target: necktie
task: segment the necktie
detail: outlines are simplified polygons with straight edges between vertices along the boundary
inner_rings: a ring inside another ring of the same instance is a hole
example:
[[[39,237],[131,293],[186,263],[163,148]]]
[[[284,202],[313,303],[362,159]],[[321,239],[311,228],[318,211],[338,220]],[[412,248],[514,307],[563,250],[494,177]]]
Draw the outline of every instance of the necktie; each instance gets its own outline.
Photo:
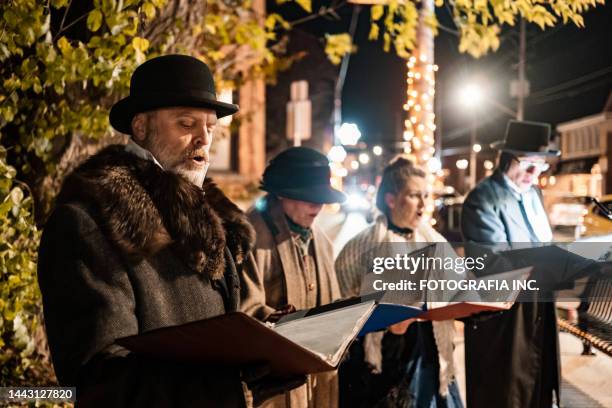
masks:
[[[528,230],[531,242],[539,242],[539,239],[535,233],[532,226],[526,211],[524,201],[525,201],[523,195],[519,200],[519,207],[524,220]]]

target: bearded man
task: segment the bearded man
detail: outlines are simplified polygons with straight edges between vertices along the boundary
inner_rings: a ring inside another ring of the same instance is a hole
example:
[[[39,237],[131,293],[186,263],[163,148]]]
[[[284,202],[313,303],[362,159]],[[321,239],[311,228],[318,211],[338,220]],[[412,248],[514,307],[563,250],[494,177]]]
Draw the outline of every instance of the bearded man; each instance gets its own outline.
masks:
[[[218,118],[237,112],[238,106],[217,101],[213,78],[207,65],[192,57],[181,55],[168,55],[149,60],[136,69],[131,80],[130,95],[113,106],[110,113],[110,122],[116,130],[132,136],[127,146],[111,145],[87,160],[66,178],[43,234],[39,255],[38,276],[43,299],[45,322],[54,367],[60,384],[77,386],[77,406],[136,407],[244,406],[252,402],[258,404],[270,396],[304,382],[273,381],[264,376],[265,370],[240,370],[234,367],[176,363],[134,354],[114,343],[116,339],[163,327],[178,325],[238,310],[240,289],[238,271],[253,260],[250,252],[255,233],[241,211],[211,182],[205,180],[213,131]]]

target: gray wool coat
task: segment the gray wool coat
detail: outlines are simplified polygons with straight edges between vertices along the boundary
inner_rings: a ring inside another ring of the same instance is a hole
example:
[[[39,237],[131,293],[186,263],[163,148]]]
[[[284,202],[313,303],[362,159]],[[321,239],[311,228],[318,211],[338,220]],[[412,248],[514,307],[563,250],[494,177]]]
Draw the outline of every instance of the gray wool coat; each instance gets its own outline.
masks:
[[[57,205],[44,230],[39,254],[38,277],[43,300],[45,324],[53,363],[60,384],[77,387],[77,407],[177,407],[244,406],[245,399],[238,369],[168,362],[132,354],[114,343],[116,339],[154,329],[211,317],[239,308],[239,283],[237,271],[253,259],[248,256],[253,239],[253,231],[241,212],[210,182],[205,183],[204,192],[179,176],[164,171],[152,163],[125,152],[122,146],[111,146],[89,159],[67,178],[59,195]]]

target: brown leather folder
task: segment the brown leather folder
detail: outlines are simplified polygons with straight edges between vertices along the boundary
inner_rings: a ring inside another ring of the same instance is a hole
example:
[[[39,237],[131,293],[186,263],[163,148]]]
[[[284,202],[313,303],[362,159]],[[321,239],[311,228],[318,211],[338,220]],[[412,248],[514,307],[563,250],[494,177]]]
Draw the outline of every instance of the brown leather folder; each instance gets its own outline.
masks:
[[[181,325],[161,328],[137,335],[121,338],[115,342],[133,352],[152,356],[162,359],[194,363],[217,364],[241,366],[252,363],[268,362],[273,373],[279,375],[308,374],[332,370],[336,368],[317,355],[282,336],[255,319],[240,312],[233,312],[211,318]]]

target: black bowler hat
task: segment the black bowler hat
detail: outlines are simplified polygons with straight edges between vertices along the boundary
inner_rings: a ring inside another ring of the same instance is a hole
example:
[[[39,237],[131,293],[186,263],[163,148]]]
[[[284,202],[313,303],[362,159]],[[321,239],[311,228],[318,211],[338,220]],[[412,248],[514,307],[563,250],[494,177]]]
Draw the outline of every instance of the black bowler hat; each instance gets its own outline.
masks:
[[[549,124],[545,123],[524,121],[510,120],[507,125],[505,139],[491,144],[491,148],[506,151],[515,155],[530,156],[530,155],[553,156],[560,156],[560,150],[550,149],[550,140],[551,128]]]
[[[330,184],[330,169],[327,157],[315,150],[304,147],[292,147],[282,152],[270,161],[264,172],[261,189],[278,196],[296,200],[321,204],[338,203],[344,202],[346,198],[344,193],[332,188]]]
[[[114,104],[110,111],[109,117],[111,125],[117,130],[126,134],[131,134],[131,122],[134,116],[139,113],[167,107],[189,107],[206,108],[216,111],[218,118],[230,115],[238,111],[238,105],[221,102],[216,99],[214,80],[209,68],[205,63],[193,57],[185,55],[167,55],[151,59],[138,66],[131,77],[130,90],[130,95]]]

